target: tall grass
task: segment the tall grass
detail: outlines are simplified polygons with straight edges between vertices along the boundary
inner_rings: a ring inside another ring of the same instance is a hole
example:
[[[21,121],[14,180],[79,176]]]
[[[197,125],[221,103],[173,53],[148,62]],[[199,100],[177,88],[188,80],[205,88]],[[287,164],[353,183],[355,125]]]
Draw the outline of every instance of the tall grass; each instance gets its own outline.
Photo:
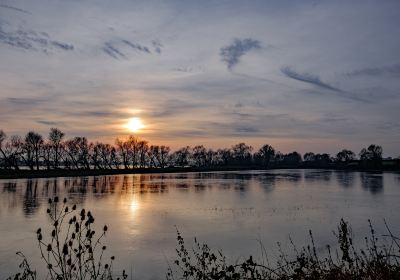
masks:
[[[291,279],[324,280],[372,279],[377,280],[400,279],[400,239],[393,235],[386,223],[387,232],[382,241],[378,238],[373,227],[369,221],[370,231],[369,237],[365,238],[365,245],[361,248],[355,248],[352,231],[348,223],[342,219],[339,224],[335,234],[338,247],[334,251],[327,245],[325,252],[320,255],[317,251],[312,233],[310,230],[310,244],[299,249],[292,242],[293,250],[290,255],[284,252],[279,244],[279,256],[272,265],[263,253],[264,258],[258,262],[251,256],[244,261],[237,263],[228,263],[225,255],[220,251],[214,251],[206,244],[201,244],[195,239],[193,248],[189,249],[179,231],[177,231],[177,258],[169,268],[167,274],[167,280],[194,280],[217,279],[232,280],[240,279],[287,280]]]

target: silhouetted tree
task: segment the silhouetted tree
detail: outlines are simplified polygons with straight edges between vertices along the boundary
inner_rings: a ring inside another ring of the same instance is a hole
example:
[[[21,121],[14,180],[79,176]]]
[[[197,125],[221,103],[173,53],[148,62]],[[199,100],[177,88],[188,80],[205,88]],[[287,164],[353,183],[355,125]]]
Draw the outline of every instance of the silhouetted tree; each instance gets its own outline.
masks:
[[[71,165],[77,169],[90,169],[89,146],[87,139],[84,137],[76,137],[74,138],[66,141],[65,144],[65,150],[66,154],[65,165],[67,166],[71,166]]]
[[[283,156],[283,163],[287,165],[293,166],[297,166],[302,161],[302,157],[301,156],[298,152],[294,151],[294,152],[289,153]]]
[[[49,170],[52,162],[52,157],[53,149],[52,144],[48,143],[44,143],[42,149],[41,155],[43,159],[44,165],[45,165],[47,170]]]
[[[51,160],[52,158],[54,168],[56,169],[58,168],[61,156],[63,144],[62,142],[65,135],[62,131],[57,128],[52,128],[50,129],[49,138],[50,144],[49,148],[51,148]]]
[[[364,148],[359,152],[360,159],[363,163],[364,164],[370,167],[376,167],[381,164],[383,151],[381,146],[372,144],[366,149]]]
[[[259,150],[255,155],[256,160],[263,166],[266,167],[268,167],[271,161],[274,157],[275,155],[275,151],[273,147],[267,144],[263,146],[259,149]]]
[[[311,162],[315,160],[315,154],[312,152],[308,152],[306,153],[305,153],[303,157],[304,161],[309,162]]]
[[[131,148],[132,141],[128,140],[122,140],[118,138],[117,138],[115,142],[117,147],[117,151],[123,164],[125,169],[129,169],[130,168],[131,156]]]
[[[26,161],[29,167],[30,167],[32,171],[36,165],[36,170],[39,170],[40,153],[42,149],[44,142],[43,137],[39,134],[35,132],[31,131],[25,136],[24,151],[26,155]]]
[[[139,161],[141,169],[146,167],[147,159],[146,157],[148,153],[149,147],[148,143],[149,142],[141,140],[143,141],[139,141],[137,144],[139,156]]]
[[[382,155],[383,151],[381,146],[372,144],[366,149],[364,148],[361,150],[359,155],[361,160],[367,160],[378,161],[382,159]]]
[[[203,145],[197,145],[199,146],[195,146],[192,150],[192,156],[195,166],[201,167],[206,165],[207,150],[206,149]]]
[[[252,156],[251,152],[253,148],[251,146],[247,145],[244,143],[238,143],[232,147],[232,155],[235,162],[235,163],[240,164],[247,164],[251,163]]]
[[[23,150],[23,143],[20,136],[16,135],[11,136],[9,140],[7,142],[7,137],[5,133],[4,132],[0,130],[0,152],[2,156],[2,160],[0,162],[0,166],[2,166],[6,169],[12,169],[19,170],[19,164]]]
[[[7,168],[8,166],[7,160],[8,162],[8,160],[4,150],[4,143],[7,137],[4,131],[2,130],[0,130],[0,151],[1,155],[0,160],[0,167]]]
[[[216,154],[217,159],[216,160],[218,164],[225,165],[225,166],[231,163],[233,160],[232,150],[228,148],[223,148],[225,149],[218,149],[216,153]]]
[[[175,164],[176,165],[182,167],[186,166],[189,164],[190,152],[190,148],[191,147],[187,146],[176,151],[171,155],[172,159]]]
[[[336,161],[339,162],[346,163],[355,159],[355,153],[349,150],[345,149],[343,149],[343,150],[337,153],[336,157]]]
[[[167,166],[169,158],[170,154],[169,156],[170,151],[170,147],[162,145],[161,147],[160,145],[159,160],[160,166],[161,168],[165,168]]]
[[[326,153],[322,153],[324,154],[316,154],[315,157],[314,161],[318,164],[321,165],[326,165],[330,163],[331,163],[332,160],[331,159],[330,155]]]

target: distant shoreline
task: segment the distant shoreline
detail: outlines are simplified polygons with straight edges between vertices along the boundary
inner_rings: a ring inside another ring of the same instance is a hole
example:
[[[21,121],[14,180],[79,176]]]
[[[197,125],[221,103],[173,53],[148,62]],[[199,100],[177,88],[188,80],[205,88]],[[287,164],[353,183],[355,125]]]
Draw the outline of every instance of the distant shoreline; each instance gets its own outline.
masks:
[[[91,176],[117,175],[138,174],[145,174],[176,173],[204,172],[233,171],[267,170],[288,169],[292,169],[296,170],[305,169],[330,170],[336,170],[360,172],[373,172],[396,171],[400,172],[400,169],[393,166],[374,168],[346,167],[334,166],[325,167],[307,166],[296,166],[298,167],[285,166],[266,168],[260,168],[260,166],[234,166],[230,167],[214,167],[210,168],[192,167],[182,167],[160,168],[145,168],[123,169],[76,169],[66,170],[62,169],[50,170],[0,170],[0,179],[13,179],[36,178],[68,177]]]

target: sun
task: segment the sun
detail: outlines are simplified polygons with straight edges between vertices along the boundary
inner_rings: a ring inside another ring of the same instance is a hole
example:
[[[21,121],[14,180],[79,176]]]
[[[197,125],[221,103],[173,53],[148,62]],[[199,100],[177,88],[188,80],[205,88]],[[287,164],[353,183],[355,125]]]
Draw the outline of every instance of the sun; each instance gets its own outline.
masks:
[[[140,118],[136,117],[129,119],[127,124],[127,128],[132,132],[137,132],[144,128],[144,125]]]

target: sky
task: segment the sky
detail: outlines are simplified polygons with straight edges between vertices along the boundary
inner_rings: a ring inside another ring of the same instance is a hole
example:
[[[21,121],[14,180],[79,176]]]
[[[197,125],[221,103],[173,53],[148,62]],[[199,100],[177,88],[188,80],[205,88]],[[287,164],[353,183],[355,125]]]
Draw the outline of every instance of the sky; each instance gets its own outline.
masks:
[[[94,141],[113,142],[116,137],[125,137],[132,133],[126,125],[130,118],[139,118],[145,126],[136,135],[156,144],[166,144],[174,148],[186,145],[202,144],[213,148],[226,147],[243,141],[257,148],[267,143],[284,152],[296,150],[303,153],[309,151],[335,153],[343,148],[357,151],[372,143],[382,145],[386,156],[400,156],[400,35],[400,0],[318,1],[186,0],[148,0],[144,1],[124,0],[0,0],[0,127],[9,135],[16,134],[23,135],[31,129],[46,135],[51,127],[57,127],[66,132],[66,137],[85,136]]]

